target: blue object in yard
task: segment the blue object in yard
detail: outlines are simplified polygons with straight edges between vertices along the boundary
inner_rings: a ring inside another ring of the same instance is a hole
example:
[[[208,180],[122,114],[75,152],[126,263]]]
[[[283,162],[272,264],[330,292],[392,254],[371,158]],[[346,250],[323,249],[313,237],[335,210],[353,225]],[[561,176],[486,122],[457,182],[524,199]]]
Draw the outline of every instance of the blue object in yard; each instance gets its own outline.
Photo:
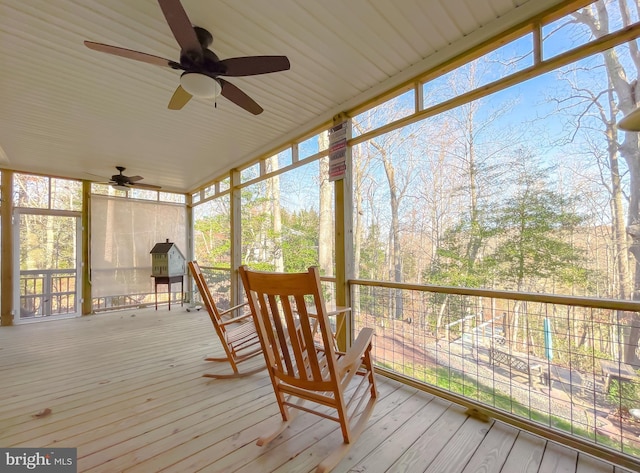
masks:
[[[544,332],[545,354],[546,358],[551,361],[553,358],[552,332],[551,320],[545,317],[543,326]]]

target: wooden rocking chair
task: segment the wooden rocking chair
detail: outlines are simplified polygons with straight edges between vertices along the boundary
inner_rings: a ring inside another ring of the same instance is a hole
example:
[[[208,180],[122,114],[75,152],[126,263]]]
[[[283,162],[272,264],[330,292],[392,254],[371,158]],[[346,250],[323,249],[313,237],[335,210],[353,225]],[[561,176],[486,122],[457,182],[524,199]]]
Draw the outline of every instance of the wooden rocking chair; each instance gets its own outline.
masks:
[[[317,267],[312,267],[305,273],[274,273],[249,270],[246,266],[241,266],[240,272],[257,327],[271,379],[283,421],[275,431],[259,439],[257,445],[264,445],[278,436],[289,424],[300,409],[340,423],[344,443],[317,466],[316,473],[329,471],[343,458],[362,432],[372,412],[377,396],[371,356],[373,330],[367,327],[363,329],[349,350],[345,354],[336,350],[324,300],[321,295],[320,279]]]
[[[227,357],[207,357],[205,361],[229,361],[234,374],[203,374],[203,376],[218,379],[225,379],[251,375],[265,369],[265,365],[243,372],[238,369],[238,364],[262,353],[260,341],[247,303],[240,304],[223,311],[219,311],[214,301],[203,274],[197,262],[189,261],[188,266],[195,281],[203,301],[204,306],[208,313]]]

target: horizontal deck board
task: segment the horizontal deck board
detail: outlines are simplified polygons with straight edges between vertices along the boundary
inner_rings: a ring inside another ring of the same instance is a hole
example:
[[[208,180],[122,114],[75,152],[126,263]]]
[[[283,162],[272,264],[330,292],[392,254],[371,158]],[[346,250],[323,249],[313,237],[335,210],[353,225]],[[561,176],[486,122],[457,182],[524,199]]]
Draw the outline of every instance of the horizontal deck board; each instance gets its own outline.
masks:
[[[152,471],[236,473],[263,472],[313,472],[318,463],[343,441],[337,423],[303,412],[278,438],[263,448],[254,444],[259,436],[272,430],[281,420],[266,370],[246,378],[214,380],[200,376],[205,373],[230,373],[228,364],[203,361],[205,357],[224,355],[206,313],[151,308],[107,313],[86,317],[0,328],[0,445],[22,447],[75,447],[78,452],[78,472],[139,473]],[[618,473],[624,470],[496,421],[483,422],[467,416],[462,407],[378,375],[379,400],[363,434],[334,472],[444,472],[448,473],[535,472]],[[260,356],[248,361],[246,369],[265,363]],[[47,408],[52,412],[40,418],[33,415]]]

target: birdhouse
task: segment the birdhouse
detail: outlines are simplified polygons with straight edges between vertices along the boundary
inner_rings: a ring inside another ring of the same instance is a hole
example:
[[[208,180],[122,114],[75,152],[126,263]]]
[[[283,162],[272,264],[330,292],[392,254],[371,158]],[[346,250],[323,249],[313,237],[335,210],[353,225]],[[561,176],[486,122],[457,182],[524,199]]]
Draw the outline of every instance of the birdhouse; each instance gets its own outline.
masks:
[[[152,277],[165,276],[179,276],[185,274],[186,270],[186,262],[184,257],[176,244],[171,242],[167,239],[165,243],[156,243],[150,253],[152,257]]]

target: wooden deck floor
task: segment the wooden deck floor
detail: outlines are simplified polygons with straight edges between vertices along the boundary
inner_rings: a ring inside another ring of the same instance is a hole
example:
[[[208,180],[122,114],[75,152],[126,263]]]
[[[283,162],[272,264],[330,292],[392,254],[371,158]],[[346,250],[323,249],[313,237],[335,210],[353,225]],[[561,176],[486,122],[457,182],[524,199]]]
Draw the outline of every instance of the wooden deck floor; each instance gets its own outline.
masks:
[[[239,380],[212,380],[200,377],[203,372],[226,371],[228,366],[203,361],[204,356],[221,351],[207,315],[175,307],[169,312],[165,308],[118,312],[87,317],[0,328],[0,447],[77,447],[79,472],[189,472],[193,471],[262,473],[269,472],[310,472],[342,439],[336,423],[304,413],[277,439],[267,447],[255,446],[256,437],[281,421],[266,372]],[[506,472],[611,472],[626,471],[498,422],[485,423],[466,416],[462,407],[379,376],[380,398],[367,429],[334,472]],[[48,408],[52,413],[41,418],[33,415]]]

